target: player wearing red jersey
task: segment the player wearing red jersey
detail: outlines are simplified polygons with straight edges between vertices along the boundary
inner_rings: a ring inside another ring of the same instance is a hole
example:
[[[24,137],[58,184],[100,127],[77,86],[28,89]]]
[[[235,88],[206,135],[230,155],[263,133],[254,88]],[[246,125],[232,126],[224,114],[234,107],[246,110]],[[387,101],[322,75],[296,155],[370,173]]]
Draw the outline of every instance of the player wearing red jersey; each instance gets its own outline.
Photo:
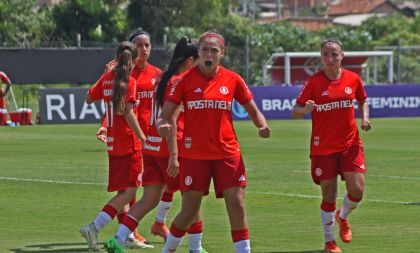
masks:
[[[323,200],[321,206],[321,215],[325,240],[325,251],[330,252],[341,252],[336,243],[333,234],[334,216],[339,224],[341,240],[348,244],[353,237],[347,219],[348,215],[358,206],[363,196],[365,181],[365,166],[362,142],[358,132],[354,111],[353,100],[357,99],[358,110],[362,120],[361,129],[367,131],[371,130],[371,125],[369,121],[369,109],[361,79],[357,74],[341,68],[341,61],[344,56],[342,43],[332,37],[321,44],[321,56],[324,69],[320,71],[308,79],[303,86],[300,94],[292,111],[292,117],[302,119],[306,113],[312,113],[311,162],[311,170],[313,181],[321,187]],[[345,195],[341,209],[336,212],[337,178],[340,173],[341,180],[345,180],[348,193]]]
[[[153,90],[152,76],[162,71],[160,69],[146,62],[150,56],[151,48],[150,35],[146,32],[142,30],[138,30],[129,35],[129,41],[136,45],[138,52],[138,60],[130,76],[137,80],[137,91],[140,101],[138,112],[138,121],[143,133],[147,136],[149,129],[149,125],[148,123],[150,118]],[[106,114],[101,127],[97,133],[97,138],[106,144]],[[129,209],[137,201],[133,200],[131,203],[120,210],[117,216],[120,224],[124,219]],[[162,199],[162,203],[171,203],[170,198],[171,200],[174,194],[167,192]],[[138,241],[148,244],[151,243],[145,239],[135,230],[134,235]],[[106,73],[113,69],[116,63],[115,61],[111,61],[107,66],[105,73]]]
[[[236,252],[250,252],[250,246],[244,206],[246,179],[245,169],[236,137],[233,129],[231,108],[233,99],[242,104],[253,120],[259,131],[260,137],[267,138],[270,134],[270,130],[263,116],[256,106],[251,92],[239,75],[228,70],[219,65],[219,61],[224,54],[224,38],[215,30],[209,30],[200,39],[198,53],[200,57],[199,65],[181,74],[171,86],[161,113],[157,121],[157,127],[161,136],[165,138],[171,135],[171,131],[174,125],[170,123],[170,119],[180,104],[184,103],[185,117],[184,130],[180,152],[182,156],[181,161],[181,177],[182,209],[173,222],[164,248],[162,252],[167,253],[176,251],[188,229],[199,211],[203,195],[208,195],[211,178],[213,178],[216,197],[225,199],[226,206],[229,217],[232,232],[232,236]]]
[[[98,234],[101,228],[107,225],[117,214],[123,207],[135,198],[137,189],[140,184],[141,178],[142,160],[141,147],[145,140],[145,136],[138,124],[136,116],[139,102],[137,95],[137,87],[135,79],[130,76],[133,67],[137,60],[138,55],[135,45],[130,42],[123,42],[118,46],[116,57],[117,65],[114,71],[102,76],[100,80],[91,88],[86,96],[86,103],[90,104],[97,100],[103,99],[105,104],[107,119],[107,142],[109,161],[109,175],[108,192],[118,191],[117,195],[108,202],[96,218],[91,224],[83,226],[79,232],[83,235],[88,243],[90,248],[95,251],[100,251],[98,244]],[[146,245],[135,240],[133,236],[124,243],[127,248],[137,248],[146,247]]]
[[[0,112],[3,113],[7,113],[5,101],[4,96],[6,95],[10,88],[12,84],[10,80],[5,73],[0,71]],[[5,84],[7,85],[5,91],[3,91],[3,83],[7,83]],[[3,117],[0,117],[0,125],[2,125],[3,124],[2,119],[3,121]]]
[[[144,189],[143,195],[141,200],[131,207],[128,213],[115,237],[107,241],[105,246],[109,252],[123,252],[122,244],[127,236],[138,224],[141,219],[149,212],[158,205],[166,184],[171,194],[180,189],[180,184],[178,172],[179,167],[178,158],[177,140],[182,139],[183,125],[183,113],[178,117],[182,106],[179,106],[170,121],[173,125],[171,134],[166,140],[161,137],[156,128],[156,121],[158,113],[165,102],[164,97],[168,92],[167,86],[176,81],[179,75],[183,72],[198,64],[198,42],[186,36],[179,40],[175,48],[171,62],[167,70],[163,73],[156,76],[155,81],[154,97],[157,103],[153,103],[152,112],[152,116],[150,120],[150,128],[144,151],[144,170],[142,182]],[[203,253],[207,252],[201,246],[202,228],[201,215],[198,215],[194,224],[191,225],[188,231],[189,235],[190,253]],[[152,233],[161,235],[166,241],[167,231],[165,224],[166,214],[161,217],[162,221],[157,220],[152,227]]]

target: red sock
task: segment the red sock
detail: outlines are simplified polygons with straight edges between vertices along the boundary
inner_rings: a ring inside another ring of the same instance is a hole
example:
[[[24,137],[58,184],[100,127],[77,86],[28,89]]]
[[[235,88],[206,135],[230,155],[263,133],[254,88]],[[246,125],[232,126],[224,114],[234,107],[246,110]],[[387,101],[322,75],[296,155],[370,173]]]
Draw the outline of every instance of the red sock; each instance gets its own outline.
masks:
[[[122,223],[124,219],[127,215],[128,212],[123,212],[125,213],[118,214],[117,216],[119,224],[121,224]]]
[[[188,234],[201,234],[203,231],[202,221],[199,221],[199,222],[191,224],[187,231]]]
[[[363,200],[363,194],[362,197],[360,199],[356,199],[350,196],[350,194],[347,194],[349,200],[353,202],[361,202],[362,198]]]
[[[134,200],[129,203],[130,209],[136,202],[136,197]]]
[[[131,216],[127,215],[124,219],[121,224],[126,226],[129,230],[133,232],[137,227],[138,225],[138,221],[132,218]]]
[[[166,202],[172,202],[173,200],[173,193],[170,193],[164,192],[162,196],[161,201]]]
[[[232,231],[231,232],[232,238],[234,243],[245,240],[249,240],[249,233],[248,228],[240,230]]]
[[[336,210],[336,202],[333,203],[335,204],[329,204],[323,200],[321,205],[321,209],[326,212],[332,212]]]
[[[109,205],[107,205],[101,210],[106,213],[107,213],[113,220],[118,213],[118,210],[113,207]]]
[[[175,226],[172,222],[170,229],[170,233],[175,237],[180,238],[184,236],[187,232],[187,230],[181,230],[175,227]]]

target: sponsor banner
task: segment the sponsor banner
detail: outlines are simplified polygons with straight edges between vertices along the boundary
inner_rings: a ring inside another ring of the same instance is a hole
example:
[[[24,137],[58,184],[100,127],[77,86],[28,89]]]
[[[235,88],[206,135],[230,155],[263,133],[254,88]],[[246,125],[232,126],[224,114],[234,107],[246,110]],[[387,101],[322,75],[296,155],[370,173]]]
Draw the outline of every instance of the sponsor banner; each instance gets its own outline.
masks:
[[[367,101],[369,105],[371,118],[380,117],[420,117],[420,85],[416,84],[408,85],[387,85],[363,86],[368,97]],[[301,90],[302,86],[283,87],[275,86],[259,86],[250,88],[254,96],[254,100],[260,110],[268,120],[286,119],[292,119],[291,115],[291,111]],[[250,116],[240,104],[234,101],[232,105],[232,110],[233,120],[251,120]],[[357,118],[359,118],[356,101],[352,101],[355,106],[355,113]],[[309,119],[311,114],[307,114],[304,118]]]
[[[61,88],[56,89],[38,89],[39,101],[39,108],[41,124],[67,124],[90,123],[101,123],[102,121],[105,110],[104,104],[102,100],[94,102],[93,104],[89,105],[85,103],[85,98],[89,88]]]

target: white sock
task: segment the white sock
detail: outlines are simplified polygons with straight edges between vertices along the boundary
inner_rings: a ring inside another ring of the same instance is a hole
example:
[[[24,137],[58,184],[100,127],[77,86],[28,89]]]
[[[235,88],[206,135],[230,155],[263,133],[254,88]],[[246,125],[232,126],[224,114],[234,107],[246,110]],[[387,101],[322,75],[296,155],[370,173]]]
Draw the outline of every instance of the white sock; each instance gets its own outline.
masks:
[[[119,236],[115,235],[115,237],[114,237],[119,245],[121,246],[125,246],[124,245],[125,240],[121,239]]]
[[[354,202],[350,200],[349,201],[348,194],[346,194],[344,198],[342,206],[340,211],[339,216],[341,219],[345,220],[347,219],[349,214],[361,203],[359,202]]]
[[[129,234],[128,237],[128,238],[132,239],[136,237],[134,237],[134,232],[133,232]]]
[[[201,249],[202,251],[201,241],[202,237],[202,233],[198,234],[188,234],[189,244],[189,248],[190,252],[194,253],[198,253]]]
[[[97,230],[100,231],[101,228],[105,226],[110,222],[112,221],[111,215],[110,217],[106,212],[102,211],[101,211],[95,220],[94,223]]]
[[[184,237],[179,238],[175,237],[169,232],[169,234],[168,234],[164,249],[163,248],[162,253],[172,253],[176,251],[176,250],[180,245],[181,244]]]
[[[332,212],[325,212],[324,210],[320,209],[321,211],[321,215],[323,227],[325,242],[335,241],[334,234],[333,236],[334,226],[334,222],[335,210]]]
[[[166,222],[166,218],[168,214],[172,202],[168,202],[160,201],[158,205],[157,215],[156,217],[156,221],[160,223],[164,223]]]
[[[239,241],[234,243],[235,248],[235,252],[238,253],[250,253],[251,251],[250,242],[248,238],[247,240],[245,240]]]
[[[120,224],[120,227],[117,233],[116,234],[116,235],[119,239],[120,237],[123,242],[124,242],[131,233],[132,235],[132,231],[126,226],[122,224]]]

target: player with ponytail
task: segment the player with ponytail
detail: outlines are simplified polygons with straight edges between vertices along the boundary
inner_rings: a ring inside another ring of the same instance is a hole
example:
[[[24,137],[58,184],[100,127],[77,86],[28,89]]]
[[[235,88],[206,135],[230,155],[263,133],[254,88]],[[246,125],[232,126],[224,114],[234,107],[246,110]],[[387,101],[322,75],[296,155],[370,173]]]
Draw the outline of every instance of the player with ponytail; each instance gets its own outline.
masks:
[[[109,161],[109,173],[108,192],[118,191],[117,195],[110,200],[104,207],[95,220],[91,223],[82,227],[80,232],[87,242],[90,248],[95,251],[100,251],[98,244],[98,234],[100,230],[110,222],[125,205],[135,199],[137,189],[140,185],[142,166],[142,157],[141,150],[146,138],[137,121],[137,113],[139,101],[137,94],[137,87],[135,79],[130,76],[133,68],[137,61],[138,55],[137,50],[134,44],[126,41],[120,44],[117,49],[116,60],[117,65],[114,70],[102,76],[98,82],[90,89],[86,96],[86,103],[90,104],[95,101],[103,99],[105,105],[107,118],[106,122],[108,143],[107,141]],[[136,240],[132,233],[124,243],[126,248],[139,248],[150,247]]]

